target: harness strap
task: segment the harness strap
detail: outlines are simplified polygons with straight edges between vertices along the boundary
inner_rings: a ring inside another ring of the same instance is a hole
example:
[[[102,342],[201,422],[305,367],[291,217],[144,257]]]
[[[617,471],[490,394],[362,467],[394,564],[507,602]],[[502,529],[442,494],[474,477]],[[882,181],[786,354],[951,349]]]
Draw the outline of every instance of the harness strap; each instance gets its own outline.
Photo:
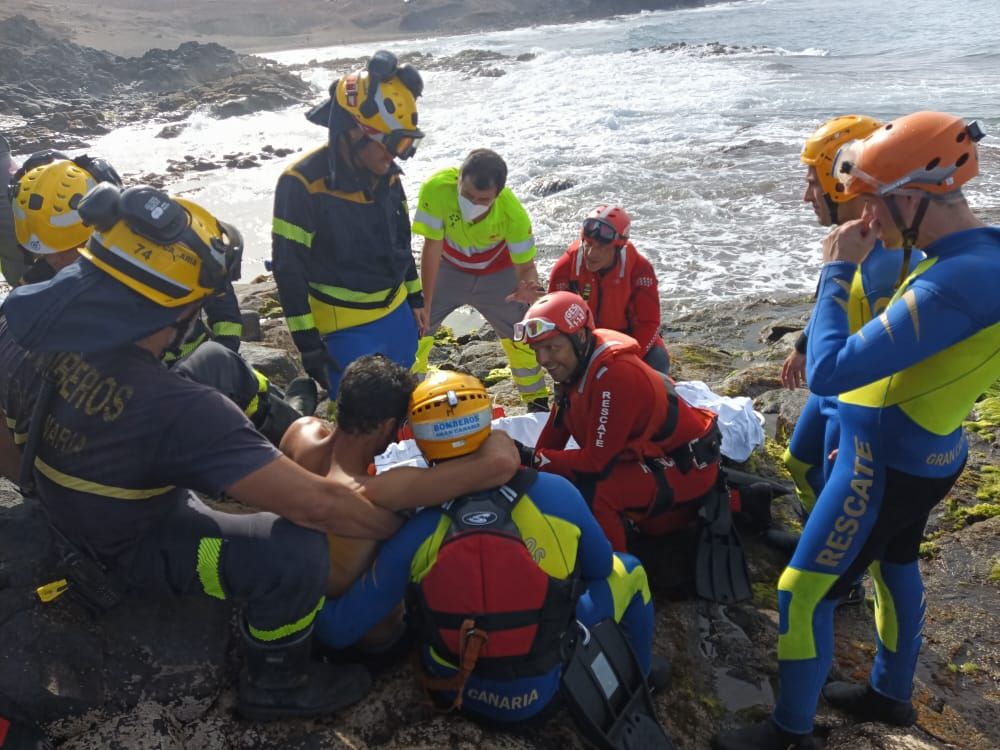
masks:
[[[489,614],[477,615],[477,626],[491,631],[508,630],[535,625],[539,624],[541,610],[533,609]],[[468,620],[467,614],[453,613],[431,612],[431,620],[441,629],[451,630],[460,628],[464,629]]]
[[[475,667],[482,649],[488,642],[489,637],[487,632],[477,627],[474,619],[466,619],[462,622],[459,649],[459,662],[458,671],[452,676],[443,678],[430,676],[421,668],[417,670],[418,678],[427,691],[455,691],[456,695],[448,710],[457,710],[461,708],[463,700],[464,689]]]

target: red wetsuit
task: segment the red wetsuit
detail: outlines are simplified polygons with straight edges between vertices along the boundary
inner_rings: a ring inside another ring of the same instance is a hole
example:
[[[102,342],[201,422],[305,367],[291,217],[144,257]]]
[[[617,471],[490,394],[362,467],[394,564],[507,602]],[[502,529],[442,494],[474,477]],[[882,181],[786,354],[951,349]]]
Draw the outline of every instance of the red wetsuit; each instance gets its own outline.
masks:
[[[623,332],[634,338],[640,346],[639,356],[643,358],[653,346],[665,347],[658,333],[660,322],[660,304],[655,273],[649,261],[637,251],[631,242],[618,249],[616,261],[610,268],[595,272],[589,271],[584,264],[584,250],[581,240],[577,238],[557,261],[551,272],[548,292],[564,290],[574,292],[586,300],[593,313],[597,327]]]
[[[687,501],[699,499],[715,487],[719,468],[718,452],[706,465],[692,460],[687,445],[716,433],[714,413],[691,406],[672,393],[672,382],[640,360],[640,349],[635,339],[615,331],[599,329],[594,332],[594,350],[583,375],[574,384],[559,384],[559,397],[536,446],[536,465],[539,469],[563,475],[575,483],[591,503],[594,514],[616,550],[626,551],[623,514],[636,522],[641,532],[655,534],[678,528],[693,521],[699,504]],[[673,500],[665,499],[669,509],[664,512],[664,498],[657,504],[657,491],[666,489]],[[581,449],[565,450],[570,435],[579,443]],[[666,479],[666,488],[657,480],[654,471]]]

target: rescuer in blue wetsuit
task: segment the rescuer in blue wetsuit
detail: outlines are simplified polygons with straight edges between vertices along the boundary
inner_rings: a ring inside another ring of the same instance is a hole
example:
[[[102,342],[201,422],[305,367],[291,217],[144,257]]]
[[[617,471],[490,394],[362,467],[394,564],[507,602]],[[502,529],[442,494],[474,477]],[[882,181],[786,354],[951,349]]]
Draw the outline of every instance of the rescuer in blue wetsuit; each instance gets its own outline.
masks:
[[[846,193],[832,171],[834,159],[840,147],[847,142],[865,137],[881,127],[879,122],[867,116],[847,115],[831,119],[815,131],[804,143],[800,161],[808,167],[803,201],[811,204],[820,226],[830,226],[860,218],[865,203]],[[794,479],[797,494],[807,512],[811,511],[833,464],[827,458],[836,446],[839,436],[839,423],[836,416],[836,399],[811,394],[802,410],[782,460]],[[848,301],[848,319],[851,332],[856,332],[873,317],[884,310],[898,285],[924,256],[918,250],[908,254],[886,248],[877,241],[872,251],[857,268],[852,279]],[[814,319],[796,342],[794,351],[786,358],[782,371],[782,383],[791,390],[805,384],[807,340],[814,324]],[[907,272],[902,271],[904,263],[909,263]],[[862,601],[863,595],[850,601]]]
[[[469,552],[469,536],[460,544],[448,509],[428,508],[419,512],[383,546],[370,570],[340,598],[329,600],[319,614],[318,634],[331,647],[342,648],[355,643],[409,594],[411,614],[417,620],[424,679],[432,694],[475,716],[508,724],[538,715],[558,693],[564,658],[559,649],[574,617],[587,627],[610,617],[620,623],[645,673],[650,672],[653,612],[645,571],[633,556],[615,553],[578,491],[564,477],[524,470],[503,488],[511,499],[511,532],[473,534],[476,552]],[[476,378],[448,371],[430,374],[417,388],[411,400],[410,421],[418,446],[429,460],[436,461],[473,453],[490,433],[491,402],[482,385]],[[476,623],[485,640],[470,671],[459,670],[459,640],[468,627],[441,625],[439,631],[427,623],[440,622],[441,612],[477,611]],[[525,621],[488,624],[499,613],[524,617]],[[657,660],[657,680],[666,665]],[[535,591],[539,580],[548,583]]]
[[[977,141],[984,135],[980,126],[943,113],[921,111],[887,124],[865,139],[843,145],[833,167],[848,194],[868,196],[863,218],[840,225],[824,242],[824,261],[815,313],[815,331],[808,344],[809,386],[819,395],[837,395],[841,430],[836,465],[818,500],[792,561],[778,582],[780,695],[773,716],[760,724],[715,736],[713,746],[722,750],[817,747],[811,728],[820,689],[829,703],[863,721],[877,720],[904,726],[916,721],[911,696],[925,605],[917,560],[919,544],[931,509],[946,495],[962,471],[968,450],[962,424],[976,399],[1000,376],[1000,298],[994,289],[1000,274],[1000,228],[985,226],[971,211],[960,188],[978,173]],[[871,571],[876,593],[876,653],[868,684],[832,683],[822,688],[832,662],[834,601],[866,567]],[[903,283],[884,312],[851,335],[846,305],[852,277],[877,239],[892,247],[922,246],[927,257]]]

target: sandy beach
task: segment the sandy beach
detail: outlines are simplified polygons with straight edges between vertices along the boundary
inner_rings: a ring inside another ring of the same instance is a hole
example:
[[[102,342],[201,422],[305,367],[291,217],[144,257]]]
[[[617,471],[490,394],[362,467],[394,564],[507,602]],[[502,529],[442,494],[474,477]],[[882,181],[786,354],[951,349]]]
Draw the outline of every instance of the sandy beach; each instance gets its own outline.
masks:
[[[517,27],[536,24],[568,22],[605,17],[619,13],[703,5],[707,0],[619,0],[611,4],[600,0],[552,0],[544,4],[531,0],[296,0],[292,3],[269,0],[175,0],[171,3],[155,3],[150,0],[114,0],[74,4],[70,13],[65,2],[54,0],[6,0],[0,6],[0,21],[20,13],[73,42],[124,56],[137,56],[154,47],[170,49],[185,41],[215,42],[241,52],[258,52],[400,38],[413,38]]]

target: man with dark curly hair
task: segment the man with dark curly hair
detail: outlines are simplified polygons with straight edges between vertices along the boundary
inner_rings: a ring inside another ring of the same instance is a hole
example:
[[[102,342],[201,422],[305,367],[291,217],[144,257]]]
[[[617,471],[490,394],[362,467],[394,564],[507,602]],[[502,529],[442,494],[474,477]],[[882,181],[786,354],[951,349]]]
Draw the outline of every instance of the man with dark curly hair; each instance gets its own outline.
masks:
[[[516,467],[509,459],[515,449],[510,438],[500,431],[494,432],[480,450],[466,457],[443,463],[422,471],[390,471],[374,476],[368,473],[375,456],[380,454],[395,440],[399,429],[406,421],[410,397],[416,385],[415,375],[385,356],[377,354],[361,356],[345,369],[337,398],[337,425],[312,417],[301,418],[285,433],[280,449],[302,467],[320,475],[342,477],[346,474],[371,490],[378,489],[379,502],[383,507],[399,511],[440,504],[460,494],[488,489],[510,478]],[[330,535],[330,572],[327,589],[329,596],[340,595],[369,568],[377,552],[377,545],[374,541]],[[369,634],[371,642],[384,641],[399,630],[399,617],[391,616],[384,624],[388,629],[377,628]]]

